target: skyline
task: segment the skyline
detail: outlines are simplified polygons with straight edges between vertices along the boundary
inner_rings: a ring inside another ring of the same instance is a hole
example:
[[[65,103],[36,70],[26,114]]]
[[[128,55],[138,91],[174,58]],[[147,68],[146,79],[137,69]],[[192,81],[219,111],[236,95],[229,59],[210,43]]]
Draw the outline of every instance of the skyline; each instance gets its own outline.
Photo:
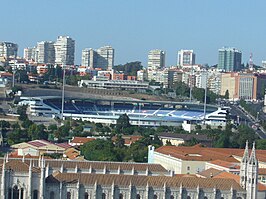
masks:
[[[260,65],[262,60],[266,59],[265,51],[263,47],[265,44],[263,37],[266,32],[266,28],[262,26],[265,19],[263,12],[266,2],[259,0],[255,4],[246,0],[242,1],[238,0],[231,2],[229,6],[223,2],[214,2],[210,0],[200,1],[179,1],[169,0],[167,4],[159,0],[154,1],[150,0],[143,2],[139,0],[125,2],[121,0],[115,0],[111,2],[99,1],[89,1],[73,2],[69,0],[63,1],[64,0],[41,2],[37,2],[33,0],[22,2],[16,0],[11,2],[7,1],[2,2],[3,9],[0,15],[4,19],[8,17],[8,21],[3,21],[3,29],[0,33],[0,40],[13,42],[19,44],[19,55],[23,56],[23,48],[35,46],[37,42],[45,40],[55,40],[60,35],[70,35],[76,42],[75,64],[81,64],[81,51],[86,47],[95,49],[107,45],[111,45],[115,50],[115,65],[133,61],[141,61],[144,66],[147,66],[148,52],[153,49],[160,49],[166,51],[166,66],[172,65],[176,65],[177,59],[177,51],[181,49],[193,49],[196,54],[196,63],[201,64],[207,63],[210,65],[217,64],[218,60],[218,49],[224,46],[235,47],[243,52],[243,62],[246,63],[249,59],[249,55],[252,51],[255,64]],[[11,10],[16,14],[10,14]],[[48,11],[47,13],[39,11]]]

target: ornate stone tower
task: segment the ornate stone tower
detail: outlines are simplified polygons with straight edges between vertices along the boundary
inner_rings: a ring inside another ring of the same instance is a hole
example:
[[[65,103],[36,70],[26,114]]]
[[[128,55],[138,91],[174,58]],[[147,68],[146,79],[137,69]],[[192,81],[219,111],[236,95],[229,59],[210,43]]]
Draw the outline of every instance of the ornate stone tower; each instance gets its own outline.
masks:
[[[256,157],[255,144],[254,142],[253,145],[253,146],[250,157],[249,158],[248,146],[248,142],[246,142],[246,145],[244,153],[241,161],[240,170],[240,184],[246,191],[247,196],[245,197],[248,199],[256,199],[257,197],[257,192],[258,174],[258,161]]]
[[[246,186],[247,194],[247,198],[252,199],[256,199],[257,197],[257,193],[258,175],[258,161],[256,157],[255,147],[255,143],[254,141],[252,151],[249,160],[247,170],[247,179]]]
[[[241,161],[240,170],[240,184],[242,187],[242,188],[246,189],[247,175],[247,170],[249,159],[248,145],[248,141],[247,140],[245,150]]]

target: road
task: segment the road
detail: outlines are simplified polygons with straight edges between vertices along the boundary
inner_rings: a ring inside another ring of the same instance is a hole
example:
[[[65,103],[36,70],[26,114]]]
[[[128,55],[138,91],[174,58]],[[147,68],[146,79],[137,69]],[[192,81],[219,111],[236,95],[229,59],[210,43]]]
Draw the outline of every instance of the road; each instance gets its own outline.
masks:
[[[256,123],[256,119],[254,117],[244,110],[237,105],[230,105],[231,110],[231,114],[234,115],[239,116],[240,122],[240,124],[245,124],[252,128],[252,126]],[[266,132],[262,129],[261,125],[256,131],[254,128],[254,130],[258,136],[262,139],[266,139]]]

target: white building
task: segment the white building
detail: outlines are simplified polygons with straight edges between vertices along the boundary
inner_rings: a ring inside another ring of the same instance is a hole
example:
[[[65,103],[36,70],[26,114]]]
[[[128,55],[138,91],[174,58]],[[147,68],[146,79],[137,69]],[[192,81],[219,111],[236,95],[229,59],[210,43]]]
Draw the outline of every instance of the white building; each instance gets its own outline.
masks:
[[[160,50],[156,49],[154,50],[149,51],[148,58],[148,69],[151,70],[156,70],[160,68],[164,68],[165,66],[165,51]]]
[[[192,51],[194,50],[185,50],[181,49],[183,50],[178,51],[178,56],[177,65],[182,67],[186,67],[195,65],[195,58],[196,56],[194,52]]]
[[[18,47],[18,45],[14,43],[8,42],[0,42],[0,57],[4,57],[6,58],[13,57],[17,57]]]
[[[55,64],[64,65],[74,65],[75,44],[75,41],[71,38],[68,36],[59,36],[57,39],[57,40],[54,45],[55,49]]]
[[[30,61],[32,60],[37,61],[36,54],[36,47],[26,47],[28,48],[24,48],[24,56],[23,56],[26,61]]]
[[[94,50],[90,48],[87,48],[82,51],[82,66],[86,66],[92,68],[100,68],[106,70],[112,70],[112,69],[114,65],[114,49],[110,46],[103,46],[105,47],[101,47],[98,49]]]
[[[36,52],[36,62],[41,63],[49,63],[54,64],[55,62],[55,47],[54,45],[55,43],[51,41],[42,41],[37,43]]]

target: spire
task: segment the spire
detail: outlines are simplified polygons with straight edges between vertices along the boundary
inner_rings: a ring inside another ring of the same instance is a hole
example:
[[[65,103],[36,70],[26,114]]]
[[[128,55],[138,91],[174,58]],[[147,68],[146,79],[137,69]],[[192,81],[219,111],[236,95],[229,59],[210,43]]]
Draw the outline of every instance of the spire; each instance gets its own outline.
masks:
[[[251,153],[249,160],[249,164],[257,165],[257,161],[255,147],[255,142],[253,142],[253,145]]]
[[[242,162],[243,163],[247,163],[249,159],[248,145],[248,141],[247,139],[245,148],[244,153],[242,159],[241,163]]]

